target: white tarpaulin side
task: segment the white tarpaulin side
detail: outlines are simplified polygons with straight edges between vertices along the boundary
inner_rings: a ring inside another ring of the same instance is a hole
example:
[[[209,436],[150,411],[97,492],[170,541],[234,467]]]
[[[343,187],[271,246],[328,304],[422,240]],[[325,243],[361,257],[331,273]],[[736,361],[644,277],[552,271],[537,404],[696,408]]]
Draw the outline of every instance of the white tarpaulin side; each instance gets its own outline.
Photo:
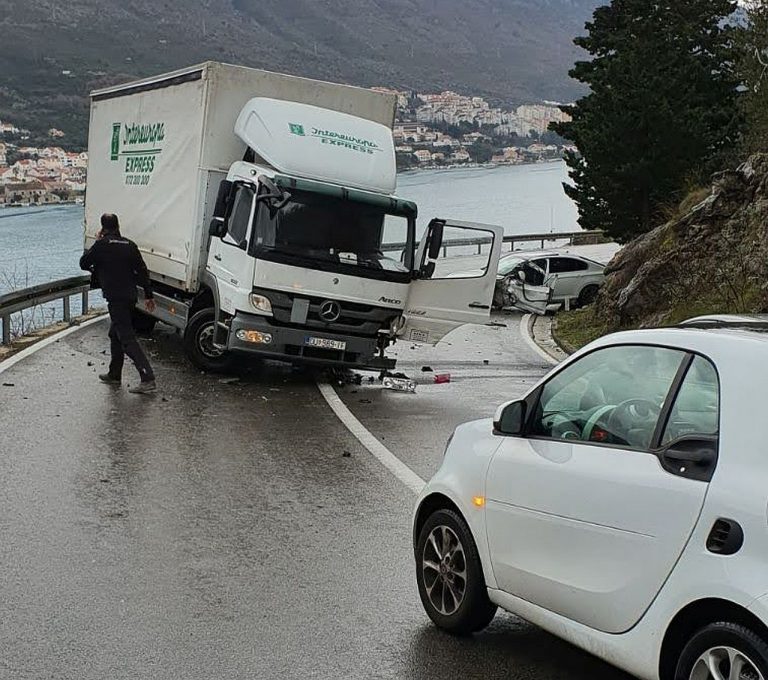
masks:
[[[196,275],[198,254],[193,252],[200,226],[197,217],[200,178],[199,165],[205,82],[200,79],[146,91],[128,92],[122,95],[95,95],[92,104],[89,139],[88,187],[86,205],[86,243],[90,242],[99,229],[100,214],[111,211],[119,216],[124,235],[137,242],[151,272],[189,286]]]
[[[391,129],[394,122],[396,100],[395,96],[351,86],[286,75],[260,70],[211,62],[206,65],[206,77],[209,82],[209,107],[206,117],[202,167],[210,169],[226,169],[233,161],[242,160],[247,145],[233,134],[235,122],[242,109],[248,101],[256,97],[261,97],[307,104],[348,114],[378,123]]]
[[[245,105],[235,125],[235,133],[262,158],[279,172],[292,176],[308,178],[388,194],[394,193],[396,186],[396,167],[392,131],[384,125],[339,112],[308,105],[265,98],[254,98]]]

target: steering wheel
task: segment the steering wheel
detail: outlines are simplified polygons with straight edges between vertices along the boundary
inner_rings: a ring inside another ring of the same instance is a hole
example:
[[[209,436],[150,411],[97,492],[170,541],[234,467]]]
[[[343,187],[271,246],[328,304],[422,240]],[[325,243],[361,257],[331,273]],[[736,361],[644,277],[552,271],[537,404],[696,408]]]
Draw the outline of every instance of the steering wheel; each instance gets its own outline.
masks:
[[[624,445],[632,444],[620,435],[627,435],[631,430],[648,423],[656,422],[660,414],[660,407],[650,400],[639,398],[633,398],[624,401],[615,406],[607,405],[597,410],[589,420],[583,431],[582,440],[587,441],[600,441],[592,437],[595,429],[604,430],[610,438],[621,440],[617,442]]]
[[[615,437],[621,437],[625,444],[633,445],[627,438],[631,431],[656,422],[661,412],[660,407],[650,400],[641,398],[627,399],[615,407],[608,417],[605,428],[609,434]]]

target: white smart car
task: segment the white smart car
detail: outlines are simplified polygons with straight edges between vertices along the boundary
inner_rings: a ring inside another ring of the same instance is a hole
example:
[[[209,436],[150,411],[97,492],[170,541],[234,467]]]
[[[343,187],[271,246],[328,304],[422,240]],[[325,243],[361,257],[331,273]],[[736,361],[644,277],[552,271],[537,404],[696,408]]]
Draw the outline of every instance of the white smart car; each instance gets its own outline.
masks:
[[[646,680],[768,680],[768,425],[768,334],[718,323],[712,329],[695,328],[702,323],[680,328],[627,332],[601,338],[560,365],[522,399],[500,406],[495,418],[459,426],[450,440],[441,468],[420,495],[413,524],[418,586],[423,605],[433,622],[447,631],[465,635],[486,627],[500,606]]]

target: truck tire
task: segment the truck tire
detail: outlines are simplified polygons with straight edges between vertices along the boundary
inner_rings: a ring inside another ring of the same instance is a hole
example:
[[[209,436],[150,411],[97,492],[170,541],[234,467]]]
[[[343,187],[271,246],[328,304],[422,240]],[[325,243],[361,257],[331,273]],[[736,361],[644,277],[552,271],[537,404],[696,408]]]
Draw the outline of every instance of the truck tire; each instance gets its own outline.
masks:
[[[139,336],[150,336],[157,322],[157,319],[135,308],[132,313],[132,322],[134,329]]]
[[[207,372],[224,372],[232,367],[232,355],[225,351],[217,349],[212,345],[215,328],[215,310],[211,308],[206,308],[194,314],[188,322],[184,335],[184,346],[185,352],[190,361],[198,368]]]

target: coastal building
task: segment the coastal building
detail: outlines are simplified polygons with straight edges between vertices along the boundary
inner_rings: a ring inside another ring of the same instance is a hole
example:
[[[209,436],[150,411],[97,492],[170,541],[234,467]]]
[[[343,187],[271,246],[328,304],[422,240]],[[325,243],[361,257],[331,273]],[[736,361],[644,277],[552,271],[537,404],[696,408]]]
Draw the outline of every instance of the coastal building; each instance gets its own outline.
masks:
[[[18,134],[22,131],[12,123],[0,121],[0,134],[14,135]]]
[[[419,149],[412,154],[415,156],[419,163],[429,163],[432,159],[432,155],[430,151],[425,149]]]
[[[30,182],[11,183],[4,185],[6,204],[33,204],[56,203],[61,201],[60,197],[49,193],[45,185],[41,181],[35,180]]]
[[[6,144],[0,142],[0,167],[7,165],[7,152],[8,148]]]

